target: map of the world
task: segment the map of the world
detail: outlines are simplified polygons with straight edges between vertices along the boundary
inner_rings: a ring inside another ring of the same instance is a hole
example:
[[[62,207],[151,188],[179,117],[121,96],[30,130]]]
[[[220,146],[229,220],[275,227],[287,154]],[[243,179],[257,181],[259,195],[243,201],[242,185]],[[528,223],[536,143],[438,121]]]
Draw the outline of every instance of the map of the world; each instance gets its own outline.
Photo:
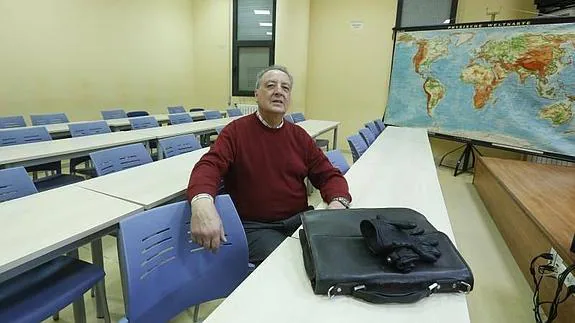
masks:
[[[397,32],[388,104],[384,120],[388,124],[413,127],[423,127],[433,132],[532,150],[575,156],[575,23],[541,24],[536,25],[525,22],[517,22],[498,27],[465,28],[454,26],[439,30]]]

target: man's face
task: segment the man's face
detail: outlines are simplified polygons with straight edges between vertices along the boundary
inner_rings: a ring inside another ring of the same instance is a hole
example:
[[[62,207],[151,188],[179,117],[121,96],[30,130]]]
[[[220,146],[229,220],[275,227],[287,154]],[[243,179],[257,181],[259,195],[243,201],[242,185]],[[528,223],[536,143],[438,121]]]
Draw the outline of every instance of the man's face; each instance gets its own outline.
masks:
[[[255,92],[256,100],[259,106],[263,111],[268,113],[285,114],[291,101],[291,84],[289,76],[284,72],[277,70],[272,70],[265,73],[260,81],[259,87]]]

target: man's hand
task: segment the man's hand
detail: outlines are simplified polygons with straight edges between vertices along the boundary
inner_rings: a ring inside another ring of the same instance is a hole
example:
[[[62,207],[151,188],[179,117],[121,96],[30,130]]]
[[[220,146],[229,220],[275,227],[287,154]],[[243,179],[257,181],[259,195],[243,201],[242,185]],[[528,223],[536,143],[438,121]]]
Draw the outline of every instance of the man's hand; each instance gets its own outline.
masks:
[[[329,203],[327,208],[330,209],[343,209],[347,208],[340,202],[335,200]]]
[[[227,242],[220,216],[219,215],[212,200],[205,198],[194,201],[191,205],[192,213],[190,227],[192,241],[205,248],[214,252],[218,250],[221,241]]]

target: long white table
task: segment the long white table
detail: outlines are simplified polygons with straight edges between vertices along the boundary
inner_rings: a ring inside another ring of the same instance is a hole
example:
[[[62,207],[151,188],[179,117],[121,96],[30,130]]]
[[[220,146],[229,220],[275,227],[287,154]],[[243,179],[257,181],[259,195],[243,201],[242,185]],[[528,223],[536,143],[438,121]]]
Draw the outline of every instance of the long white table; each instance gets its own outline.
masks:
[[[333,149],[337,149],[337,145],[338,127],[340,122],[335,121],[317,120],[313,120],[309,119],[311,120],[307,120],[297,123],[297,124],[305,129],[312,138],[315,138],[329,131],[333,130],[333,143],[332,145]]]
[[[210,148],[204,148],[195,151],[150,163],[103,176],[94,178],[74,184],[76,186],[125,200],[142,206],[146,209],[150,209],[183,195],[187,187],[192,168]]]
[[[346,296],[331,298],[314,294],[304,268],[300,243],[295,237],[289,237],[203,322],[209,323],[224,322],[336,322],[445,322],[464,323],[469,321],[466,297],[462,294],[435,294],[414,304],[399,305],[395,304],[378,305],[366,303]],[[445,233],[455,242],[450,222],[437,176],[432,154],[426,131],[422,129],[415,129],[388,127],[345,175],[353,198],[352,208],[409,207],[424,214],[437,229]]]
[[[0,253],[0,283],[40,264],[72,250],[110,232],[121,219],[143,210],[141,206],[68,184],[67,186],[0,203],[0,243],[3,247]]]
[[[217,127],[227,124],[238,117],[202,121],[186,124],[127,131],[117,132],[81,137],[70,138],[26,144],[0,147],[0,167],[27,166],[31,166],[56,161],[84,156],[93,151],[139,142],[146,142],[172,136],[193,133],[198,135],[211,132]]]

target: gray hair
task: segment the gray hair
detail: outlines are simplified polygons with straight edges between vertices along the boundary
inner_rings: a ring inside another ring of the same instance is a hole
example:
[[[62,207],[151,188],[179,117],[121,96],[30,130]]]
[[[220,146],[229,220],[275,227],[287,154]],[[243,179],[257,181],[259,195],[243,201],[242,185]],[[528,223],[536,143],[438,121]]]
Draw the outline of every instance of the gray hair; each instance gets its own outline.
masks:
[[[284,73],[289,76],[290,82],[290,84],[293,88],[293,78],[291,74],[288,71],[286,67],[279,65],[273,65],[264,69],[257,74],[257,78],[255,88],[259,90],[261,80],[264,74],[270,71],[276,70]]]

